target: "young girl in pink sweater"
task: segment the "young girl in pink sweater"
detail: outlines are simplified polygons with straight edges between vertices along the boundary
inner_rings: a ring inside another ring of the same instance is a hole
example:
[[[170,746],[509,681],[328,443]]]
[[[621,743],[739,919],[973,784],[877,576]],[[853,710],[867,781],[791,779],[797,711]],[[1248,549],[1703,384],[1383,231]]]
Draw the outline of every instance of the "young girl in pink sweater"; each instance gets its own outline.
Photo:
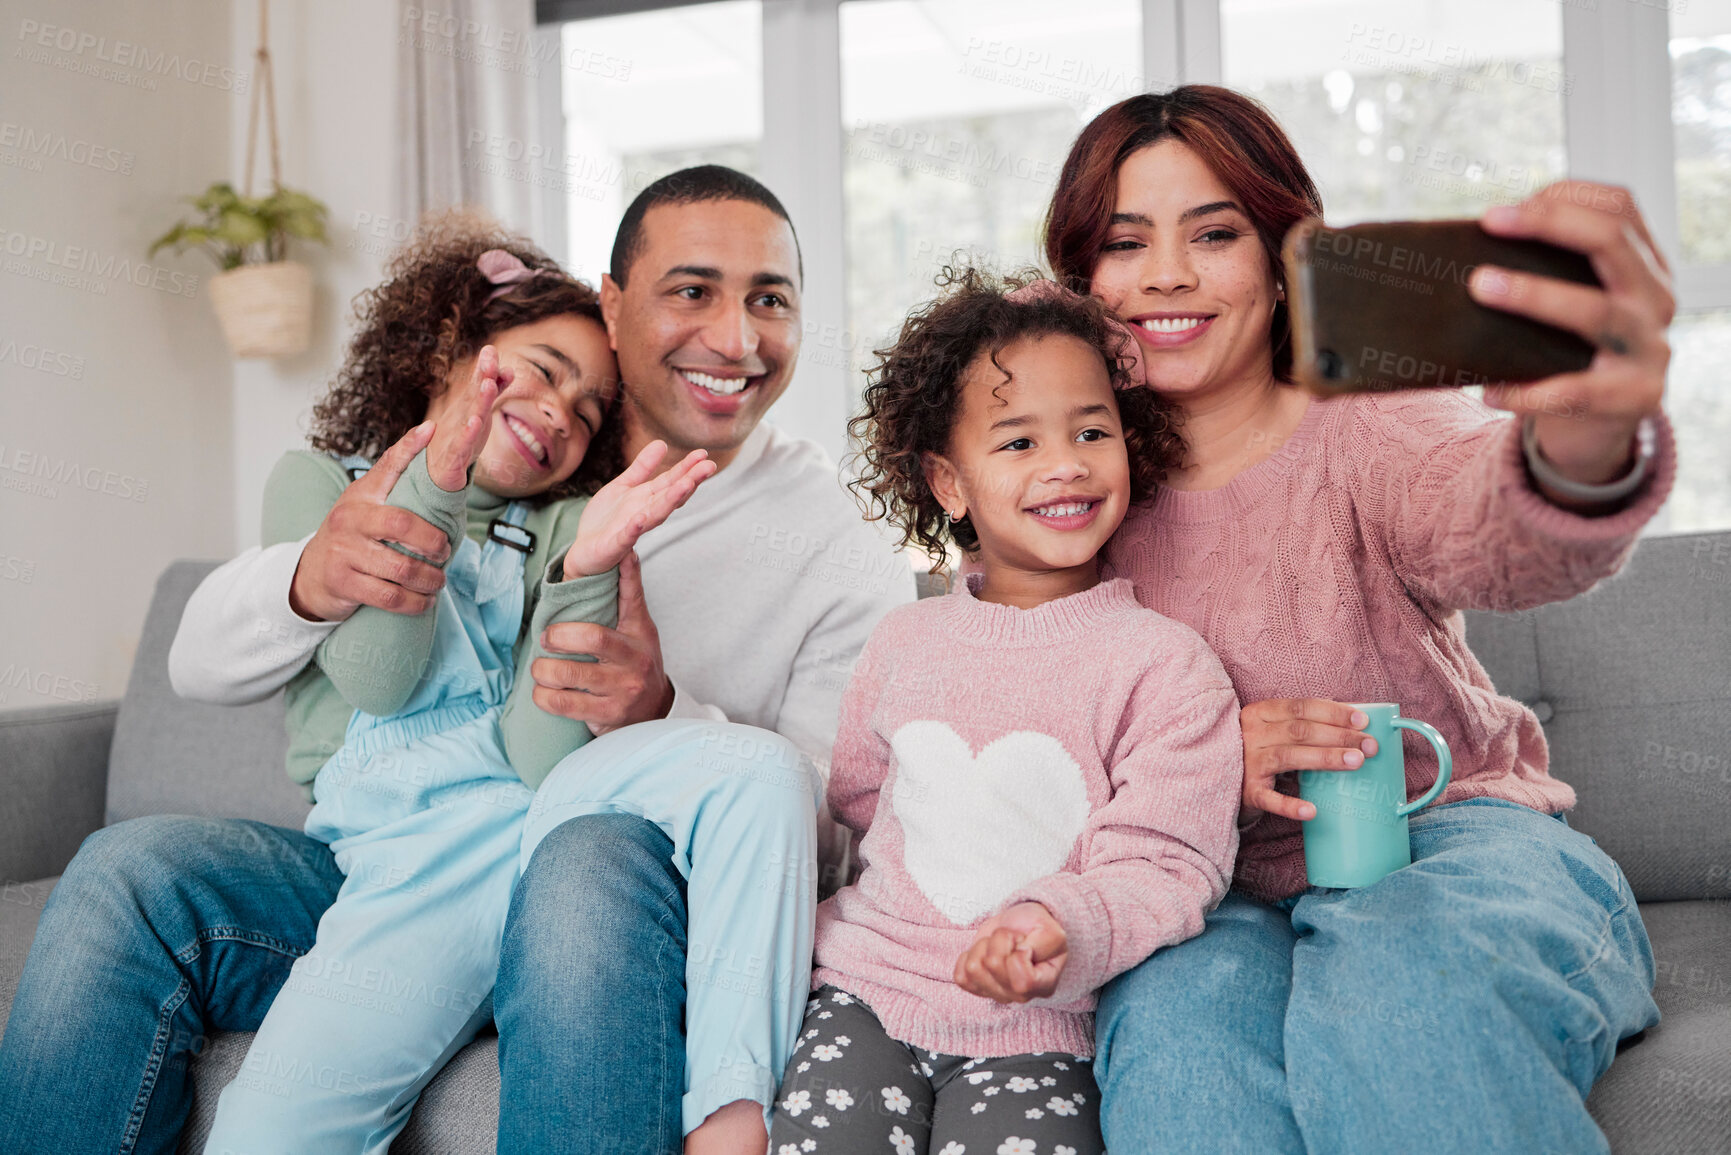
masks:
[[[834,816],[861,836],[862,876],[818,908],[813,1000],[777,1101],[770,1146],[779,1155],[894,1151],[898,1155],[1102,1153],[1092,1064],[1094,991],[1159,948],[1194,936],[1229,884],[1243,766],[1237,699],[1221,664],[1195,631],[1138,605],[1128,581],[1101,581],[1096,557],[1134,500],[1151,491],[1181,447],[1166,410],[1151,390],[1120,391],[1134,343],[1097,303],[1043,283],[1019,288],[967,270],[951,276],[948,293],[912,316],[876,369],[854,431],[864,444],[861,488],[879,515],[942,563],[952,542],[976,564],[952,593],[891,611],[869,639],[844,698],[827,795]]]

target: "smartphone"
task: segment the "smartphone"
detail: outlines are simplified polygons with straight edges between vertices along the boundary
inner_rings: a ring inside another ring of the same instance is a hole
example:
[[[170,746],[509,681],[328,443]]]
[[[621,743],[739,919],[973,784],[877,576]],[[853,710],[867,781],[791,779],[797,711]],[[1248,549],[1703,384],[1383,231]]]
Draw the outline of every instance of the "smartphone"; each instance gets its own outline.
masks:
[[[1290,229],[1282,253],[1292,333],[1294,381],[1317,394],[1529,382],[1587,367],[1595,348],[1573,332],[1475,303],[1466,288],[1473,268],[1485,263],[1593,286],[1600,284],[1585,255],[1540,241],[1499,238],[1487,233],[1473,220],[1371,223],[1334,229],[1311,217]]]

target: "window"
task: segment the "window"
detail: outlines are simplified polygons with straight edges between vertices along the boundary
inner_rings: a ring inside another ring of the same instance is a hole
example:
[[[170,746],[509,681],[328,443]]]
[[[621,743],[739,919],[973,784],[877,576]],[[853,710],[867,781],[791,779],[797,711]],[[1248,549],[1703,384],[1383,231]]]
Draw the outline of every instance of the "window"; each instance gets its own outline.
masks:
[[[1550,0],[1454,0],[1446,5],[1407,0],[1369,5],[1330,0],[1223,0],[1220,11],[1224,82],[1265,102],[1281,121],[1320,187],[1329,221],[1343,224],[1365,219],[1477,215],[1489,203],[1516,201],[1565,174],[1562,97],[1570,82],[1563,69],[1559,6]]]
[[[1697,3],[1672,13],[1670,46],[1675,169],[1679,217],[1680,256],[1688,264],[1731,264],[1731,3]]]
[[[1676,533],[1731,528],[1731,390],[1726,387],[1726,367],[1731,364],[1731,309],[1684,314],[1673,324],[1670,334],[1673,356],[1667,382],[1666,410],[1675,428],[1679,465],[1677,480],[1667,505],[1668,519],[1665,528]]]
[[[762,128],[761,3],[757,0],[732,1],[571,22],[562,26],[568,269],[596,286],[607,267],[614,234],[623,209],[647,184],[668,173],[694,164],[721,163],[756,175]]]
[[[1706,267],[1683,270],[1681,303],[1684,310],[1670,332],[1673,355],[1667,383],[1666,407],[1677,431],[1679,476],[1666,511],[1669,531],[1696,531],[1731,527],[1731,392],[1726,383],[1726,366],[1731,365],[1731,303],[1724,289],[1731,276],[1731,165],[1731,1],[1694,0],[1688,6],[1674,5],[1670,18],[1671,111],[1678,220],[1677,265]],[[1707,291],[1690,291],[1699,282]]]
[[[1652,526],[1657,531],[1731,527],[1731,397],[1722,379],[1731,358],[1731,0],[1449,0],[1079,0],[785,0],[738,0],[670,6],[667,0],[538,0],[546,14],[653,9],[566,22],[560,101],[566,120],[570,264],[582,277],[599,278],[620,211],[649,180],[686,164],[717,160],[762,176],[791,209],[806,253],[806,332],[797,387],[776,406],[775,420],[842,457],[844,416],[856,410],[861,371],[914,304],[934,294],[933,275],[955,258],[1006,271],[1041,263],[1039,228],[1062,162],[1079,129],[1102,108],[1134,93],[1180,81],[1224,83],[1263,100],[1290,133],[1320,187],[1331,221],[1478,215],[1488,204],[1516,201],[1574,170],[1631,186],[1675,269],[1680,308],[1666,402],[1678,434],[1681,466],[1674,497]]]
[[[933,277],[961,249],[961,259],[1005,271],[1041,263],[1038,232],[1064,159],[1079,129],[1099,110],[1142,89],[1139,3],[1135,0],[1092,0],[1087,5],[1056,6],[1041,0],[851,0],[840,9],[848,316],[854,368],[871,363],[870,350],[892,335],[911,306],[934,293]]]

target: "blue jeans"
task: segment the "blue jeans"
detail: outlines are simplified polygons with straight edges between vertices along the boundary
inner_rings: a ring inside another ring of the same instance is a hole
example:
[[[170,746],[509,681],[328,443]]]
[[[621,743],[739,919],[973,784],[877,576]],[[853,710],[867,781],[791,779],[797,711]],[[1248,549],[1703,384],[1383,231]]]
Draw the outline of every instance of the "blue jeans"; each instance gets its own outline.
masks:
[[[327,846],[299,832],[247,821],[149,816],[92,833],[68,867],[44,909],[0,1046],[0,1152],[102,1152],[172,1155],[192,1104],[189,1065],[215,1031],[255,1031],[295,961],[313,945],[319,920],[345,880]]]
[[[493,1010],[500,1033],[501,1112],[497,1150],[502,1155],[564,1151],[614,1155],[660,1155],[681,1150],[686,1051],[684,1029],[687,929],[686,882],[673,863],[673,841],[650,821],[625,813],[603,813],[572,818],[541,839],[515,895],[507,923]]]
[[[1124,1151],[1378,1153],[1583,1153],[1609,1150],[1583,1102],[1591,1086],[1610,1066],[1619,1040],[1657,1023],[1652,952],[1623,873],[1594,843],[1561,820],[1500,799],[1473,799],[1420,811],[1410,823],[1414,863],[1370,887],[1353,890],[1315,888],[1273,906],[1233,892],[1209,915],[1202,935],[1160,952],[1104,989],[1098,1013],[1096,1074],[1103,1094],[1103,1128],[1109,1149]]]
[[[689,1134],[720,1106],[752,1099],[764,1108],[766,1128],[777,1085],[798,1037],[809,997],[816,899],[816,815],[823,784],[815,768],[788,739],[748,725],[657,719],[610,732],[563,758],[538,789],[522,830],[521,846],[526,866],[545,838],[576,817],[619,812],[648,820],[672,841],[672,865],[686,878],[685,1041],[683,1128]],[[539,964],[557,974],[575,965],[605,965],[580,939],[540,953]],[[639,916],[642,892],[628,899],[624,915]],[[533,983],[525,967],[518,981]]]
[[[117,824],[88,838],[46,905],[0,1047],[0,1152],[174,1153],[191,1105],[190,1063],[213,1032],[256,1030],[296,959],[313,947],[319,920],[345,881],[327,846],[298,832],[240,820],[152,817]],[[566,820],[542,838],[511,901],[493,1001],[500,1037],[501,1101],[499,1152],[664,1153],[680,1150],[685,1073],[686,883],[675,862],[674,843],[654,822],[626,813],[596,813]]]
[[[256,1031],[296,959],[313,947],[319,920],[345,880],[327,846],[301,833],[249,821],[150,816],[91,834],[56,887],[44,911],[0,1047],[0,1150],[12,1155],[107,1151],[173,1155],[192,1105],[189,1065],[217,1031]],[[567,821],[544,839],[512,900],[495,1000],[503,1078],[500,1152],[662,1152],[679,1150],[684,1069],[685,883],[672,861],[672,842],[653,824],[631,815],[599,814]]]

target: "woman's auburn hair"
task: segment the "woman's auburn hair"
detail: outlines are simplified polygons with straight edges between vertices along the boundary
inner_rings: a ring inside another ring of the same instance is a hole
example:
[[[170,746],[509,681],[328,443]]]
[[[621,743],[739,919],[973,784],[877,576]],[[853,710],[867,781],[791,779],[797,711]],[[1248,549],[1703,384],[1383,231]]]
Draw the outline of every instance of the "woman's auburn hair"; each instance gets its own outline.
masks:
[[[941,294],[911,311],[892,346],[873,351],[877,361],[868,369],[861,413],[848,422],[859,473],[849,484],[869,520],[885,520],[900,533],[899,546],[917,546],[932,559],[931,573],[937,574],[949,561],[948,542],[971,554],[979,548],[978,534],[968,517],[952,522],[926,479],[926,454],[947,454],[968,371],[983,357],[1010,379],[997,356],[1016,340],[1059,335],[1079,340],[1099,353],[1113,387],[1129,460],[1131,501],[1144,499],[1181,461],[1184,448],[1173,407],[1155,392],[1132,382],[1126,346],[1136,338],[1114,321],[1101,302],[1088,296],[1056,292],[1014,297],[1015,291],[1043,280],[1035,270],[1024,270],[1001,278],[979,268],[946,266],[935,280]]]
[[[452,372],[505,330],[561,315],[577,315],[603,323],[597,292],[586,283],[572,278],[541,249],[475,210],[455,209],[428,215],[386,264],[384,281],[356,296],[353,309],[357,329],[337,378],[314,408],[308,441],[316,450],[375,459],[425,418],[428,402],[449,386]],[[617,387],[578,470],[559,485],[530,499],[537,504],[592,493],[623,469]],[[537,274],[489,301],[497,287],[476,265],[481,254],[493,249],[507,250]]]
[[[1321,196],[1293,145],[1271,113],[1256,100],[1221,86],[1184,85],[1165,93],[1139,94],[1104,110],[1082,130],[1065,160],[1044,225],[1044,254],[1058,281],[1077,292],[1089,292],[1095,267],[1106,242],[1116,204],[1118,171],[1134,152],[1165,139],[1177,139],[1192,149],[1213,171],[1249,216],[1277,278],[1281,278],[1281,245],[1288,230],[1303,218],[1322,215]],[[1289,381],[1291,360],[1289,315],[1284,301],[1276,305],[1269,330],[1276,378]]]

